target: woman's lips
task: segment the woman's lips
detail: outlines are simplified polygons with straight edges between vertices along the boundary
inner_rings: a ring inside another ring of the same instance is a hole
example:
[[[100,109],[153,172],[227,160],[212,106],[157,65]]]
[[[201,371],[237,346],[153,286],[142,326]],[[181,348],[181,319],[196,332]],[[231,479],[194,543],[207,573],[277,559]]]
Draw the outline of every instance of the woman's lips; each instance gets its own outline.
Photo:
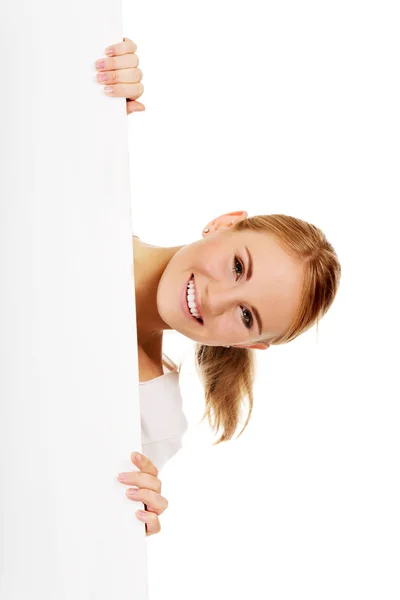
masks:
[[[191,274],[184,287],[184,289],[181,298],[181,306],[183,311],[187,317],[201,326],[202,324],[199,320],[190,313],[187,302],[187,294],[189,281],[193,278],[193,274]]]

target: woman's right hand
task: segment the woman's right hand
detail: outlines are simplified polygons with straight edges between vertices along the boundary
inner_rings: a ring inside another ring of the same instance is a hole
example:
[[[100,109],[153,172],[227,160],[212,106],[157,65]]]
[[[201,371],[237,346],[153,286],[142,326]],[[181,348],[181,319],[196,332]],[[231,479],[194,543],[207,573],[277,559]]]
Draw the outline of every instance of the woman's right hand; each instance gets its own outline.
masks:
[[[135,53],[137,49],[137,45],[131,40],[127,38],[123,38],[123,42],[117,43],[104,49],[108,57],[99,59],[96,63],[96,68],[99,72],[97,75],[97,82],[106,86],[105,91],[111,97],[126,97],[126,111],[128,115],[134,112],[145,110],[145,106],[141,103],[136,101],[144,92],[144,87],[141,82],[143,75],[142,71],[137,68],[139,61],[138,57]],[[106,89],[111,85],[112,91]]]
[[[158,470],[150,459],[142,454],[138,453],[131,453],[131,462],[140,469],[138,471],[119,473],[118,480],[122,483],[129,485],[137,486],[138,489],[134,488],[130,488],[125,492],[129,499],[143,502],[146,511],[137,511],[136,515],[138,519],[145,523],[146,537],[160,532],[161,528],[160,522],[158,517],[165,511],[168,506],[168,502],[166,498],[161,495],[162,484],[158,476]]]

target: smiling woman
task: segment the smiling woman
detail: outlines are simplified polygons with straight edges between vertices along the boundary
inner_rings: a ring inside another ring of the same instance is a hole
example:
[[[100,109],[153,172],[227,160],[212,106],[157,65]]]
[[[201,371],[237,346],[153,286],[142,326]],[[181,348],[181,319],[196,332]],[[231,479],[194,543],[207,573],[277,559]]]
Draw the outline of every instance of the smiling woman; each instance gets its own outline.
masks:
[[[205,388],[205,414],[215,432],[223,431],[218,443],[231,439],[237,429],[242,407],[247,397],[249,405],[248,417],[241,433],[247,426],[253,408],[254,350],[262,350],[291,341],[318,322],[331,306],[339,285],[341,270],[337,255],[321,230],[305,221],[281,214],[256,216],[249,218],[246,211],[236,211],[216,218],[204,228],[201,239],[187,245],[167,248],[148,245],[137,237],[133,238],[139,372],[140,381],[147,384],[140,394],[142,425],[151,433],[146,440],[149,456],[160,469],[179,447],[187,423],[174,393],[172,400],[181,428],[174,431],[175,441],[171,447],[160,443],[168,438],[167,418],[160,419],[160,406],[149,413],[149,395],[163,396],[165,405],[165,394],[159,394],[159,386],[174,380],[164,372],[162,345],[163,330],[173,329],[196,342],[196,366]],[[135,42],[124,37],[124,42],[107,48],[112,57],[100,60],[98,82],[114,83],[111,95],[126,97],[128,114],[130,105],[140,108],[137,99],[143,92]],[[180,399],[178,380],[175,376],[174,384]]]
[[[214,431],[223,430],[217,444],[232,438],[238,427],[241,410],[246,398],[249,404],[248,417],[240,435],[248,424],[253,407],[254,351],[290,342],[317,323],[326,313],[333,302],[340,283],[341,268],[336,252],[321,230],[309,223],[290,216],[279,214],[248,217],[244,210],[223,215],[210,222],[202,233],[202,238],[187,245],[167,248],[148,245],[135,238],[135,280],[138,338],[139,347],[151,349],[162,374],[162,334],[164,330],[173,329],[196,342],[196,366],[205,388],[205,411],[203,419],[207,417]]]

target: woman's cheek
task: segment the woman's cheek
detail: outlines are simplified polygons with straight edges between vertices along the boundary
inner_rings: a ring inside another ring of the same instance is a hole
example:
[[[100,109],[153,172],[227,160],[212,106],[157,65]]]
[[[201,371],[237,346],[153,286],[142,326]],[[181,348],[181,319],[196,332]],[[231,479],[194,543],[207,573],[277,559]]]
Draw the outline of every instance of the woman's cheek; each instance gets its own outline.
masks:
[[[229,314],[223,315],[220,319],[220,321],[218,329],[218,333],[221,338],[230,338],[238,333],[234,317],[234,313],[232,312]]]

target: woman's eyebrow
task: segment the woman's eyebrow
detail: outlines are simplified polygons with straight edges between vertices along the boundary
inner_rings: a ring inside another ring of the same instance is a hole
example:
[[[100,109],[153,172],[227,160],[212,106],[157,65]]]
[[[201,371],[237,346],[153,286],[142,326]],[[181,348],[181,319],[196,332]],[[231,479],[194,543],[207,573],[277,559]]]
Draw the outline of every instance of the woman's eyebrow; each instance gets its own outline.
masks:
[[[248,258],[248,265],[246,277],[246,281],[249,281],[251,279],[253,271],[253,262],[251,254],[247,246],[245,246]],[[258,310],[254,307],[252,306],[250,307],[255,315],[257,322],[259,330],[259,334],[261,337],[261,331],[262,333],[263,327],[262,323]]]
[[[246,251],[248,256],[248,266],[246,280],[247,281],[251,279],[253,270],[253,264],[252,257],[249,250],[247,246],[245,246]]]

